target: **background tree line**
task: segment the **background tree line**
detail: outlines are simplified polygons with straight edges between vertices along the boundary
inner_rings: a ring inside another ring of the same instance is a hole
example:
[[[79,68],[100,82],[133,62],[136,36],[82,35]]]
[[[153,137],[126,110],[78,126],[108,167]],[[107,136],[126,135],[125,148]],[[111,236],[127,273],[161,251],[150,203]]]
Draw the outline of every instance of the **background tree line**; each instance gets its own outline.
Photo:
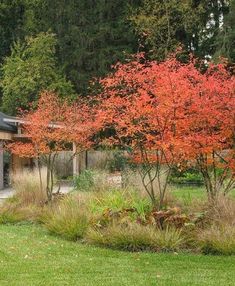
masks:
[[[181,44],[186,52],[192,52],[198,57],[216,60],[221,56],[226,57],[232,64],[235,60],[235,0],[183,0],[59,0],[51,1],[43,0],[0,0],[0,61],[2,65],[1,74],[1,93],[3,110],[14,115],[19,107],[25,108],[29,102],[35,101],[41,89],[47,88],[56,91],[63,96],[69,96],[73,98],[77,94],[83,95],[90,92],[89,83],[92,78],[106,75],[111,69],[111,65],[118,61],[122,61],[130,54],[143,50],[150,59],[163,60]]]

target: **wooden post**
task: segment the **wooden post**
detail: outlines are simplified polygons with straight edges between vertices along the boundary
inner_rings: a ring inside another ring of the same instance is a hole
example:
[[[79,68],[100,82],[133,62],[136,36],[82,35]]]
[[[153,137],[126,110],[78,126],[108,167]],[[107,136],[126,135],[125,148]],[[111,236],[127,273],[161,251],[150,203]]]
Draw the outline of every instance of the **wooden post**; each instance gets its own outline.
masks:
[[[80,155],[76,154],[76,146],[74,142],[73,144],[73,176],[75,176],[79,174],[79,162],[78,158],[79,160],[79,156]]]

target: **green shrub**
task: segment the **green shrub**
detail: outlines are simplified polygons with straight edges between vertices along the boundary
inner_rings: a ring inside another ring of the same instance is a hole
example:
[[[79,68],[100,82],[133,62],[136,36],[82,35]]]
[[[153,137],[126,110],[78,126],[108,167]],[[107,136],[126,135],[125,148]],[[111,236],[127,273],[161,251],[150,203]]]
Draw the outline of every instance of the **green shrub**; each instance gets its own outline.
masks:
[[[79,191],[90,191],[91,189],[94,185],[94,172],[91,170],[84,170],[83,172],[74,178],[74,188]]]
[[[75,201],[73,198],[69,197],[60,202],[59,204],[50,208],[49,206],[40,219],[45,226],[51,233],[59,235],[67,239],[72,240],[76,240],[83,237],[87,229],[89,222],[86,211],[83,206],[79,205],[79,202]]]
[[[202,185],[203,183],[203,178],[200,172],[193,168],[189,169],[188,169],[185,171],[180,171],[176,168],[175,168],[172,173],[170,177],[170,183],[177,184],[185,184]]]
[[[91,170],[87,169],[89,170],[85,170],[79,175],[74,178],[74,189],[77,191],[86,192],[91,191],[96,192],[103,191],[110,188],[115,185],[110,178],[110,174],[109,174],[105,171],[95,170]]]
[[[149,250],[152,251],[177,251],[182,247],[185,242],[180,230],[177,230],[172,228],[168,228],[164,230],[157,229],[151,226],[144,226],[136,223],[132,223],[127,225],[117,224],[110,225],[103,229],[90,229],[88,232],[86,237],[88,242],[98,245],[105,246],[117,249],[135,251]]]
[[[198,239],[201,249],[204,254],[226,255],[235,255],[235,227],[230,225],[213,225],[211,228],[204,230],[201,231],[199,235]]]

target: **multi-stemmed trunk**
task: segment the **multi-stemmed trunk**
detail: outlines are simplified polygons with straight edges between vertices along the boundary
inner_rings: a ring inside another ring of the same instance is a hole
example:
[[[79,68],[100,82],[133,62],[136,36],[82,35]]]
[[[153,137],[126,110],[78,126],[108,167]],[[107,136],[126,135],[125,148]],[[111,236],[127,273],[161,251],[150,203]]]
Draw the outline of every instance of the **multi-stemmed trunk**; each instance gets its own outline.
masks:
[[[207,193],[208,200],[211,202],[215,202],[221,194],[225,196],[232,190],[235,185],[235,175],[231,172],[227,163],[223,157],[219,154],[214,151],[210,155],[206,155],[200,154],[197,159],[198,168],[202,175]],[[219,169],[217,164],[219,160],[224,163],[223,169]],[[211,163],[209,165],[208,162],[210,159]]]
[[[153,207],[159,210],[164,206],[165,195],[166,195],[168,185],[171,171],[171,166],[166,159],[166,155],[163,150],[157,150],[155,153],[156,159],[152,163],[149,157],[151,154],[146,149],[140,148],[141,159],[142,163],[139,169],[138,167],[139,174],[141,178],[142,184],[144,188],[151,200]]]
[[[57,155],[57,153],[52,153],[47,156],[46,168],[47,166],[46,183],[46,190],[48,201],[51,202],[52,200],[53,191],[54,185],[54,171],[55,159]]]

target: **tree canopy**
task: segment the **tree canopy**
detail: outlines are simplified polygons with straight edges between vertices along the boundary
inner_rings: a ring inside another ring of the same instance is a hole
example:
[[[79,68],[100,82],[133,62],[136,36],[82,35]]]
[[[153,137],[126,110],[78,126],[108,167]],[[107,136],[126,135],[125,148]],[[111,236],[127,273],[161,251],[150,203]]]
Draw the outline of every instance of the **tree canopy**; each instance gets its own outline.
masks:
[[[158,191],[160,195],[160,206],[164,196],[169,174],[175,165],[192,165],[197,166],[203,177],[209,199],[215,200],[220,192],[227,194],[235,185],[234,133],[235,99],[235,77],[231,75],[224,64],[210,64],[206,72],[200,72],[196,67],[197,60],[193,59],[186,63],[182,63],[174,57],[161,62],[151,61],[145,61],[141,54],[135,59],[125,64],[118,64],[114,73],[101,80],[103,88],[100,99],[100,111],[97,116],[101,123],[102,130],[109,129],[113,130],[108,138],[112,145],[116,144],[129,151],[134,160],[143,168],[141,174],[145,188],[155,205],[156,199],[156,190],[152,181],[158,180]],[[166,175],[166,182],[162,184],[162,174]]]
[[[105,76],[112,70],[111,66],[118,61],[122,62],[132,54],[144,51],[148,57],[154,60],[163,60],[181,44],[186,54],[191,53],[202,59],[207,58],[207,61],[217,60],[222,56],[227,58],[231,65],[234,61],[234,0],[186,0],[182,1],[176,0],[112,0],[108,1],[100,0],[66,0],[47,1],[43,0],[16,0],[12,1],[2,0],[0,6],[0,63],[22,64],[20,54],[23,48],[22,42],[26,42],[30,39],[36,39],[43,34],[54,34],[53,56],[56,60],[56,68],[60,73],[59,81],[66,77],[72,83],[77,94],[84,95],[90,93],[90,81],[95,77]],[[20,81],[14,80],[15,74],[10,67],[8,72],[3,70],[0,75],[2,79],[2,94],[12,94],[4,90],[6,85],[5,77],[7,72],[9,83],[14,82],[19,97],[26,98]],[[32,90],[32,81],[25,81],[25,90]],[[11,100],[14,96],[4,95],[4,102]],[[27,62],[32,61],[34,66],[35,57],[28,57]],[[11,110],[7,109],[5,103],[5,110],[13,114],[15,107]],[[16,107],[21,107],[21,103],[16,103]],[[48,45],[46,44],[44,51],[48,50]],[[18,40],[22,44],[15,44]]]
[[[235,0],[231,0],[229,13],[224,17],[224,23],[219,32],[218,36],[218,40],[216,44],[216,50],[215,57],[219,57],[222,56],[226,58],[227,58],[230,63],[234,63],[235,61]]]

